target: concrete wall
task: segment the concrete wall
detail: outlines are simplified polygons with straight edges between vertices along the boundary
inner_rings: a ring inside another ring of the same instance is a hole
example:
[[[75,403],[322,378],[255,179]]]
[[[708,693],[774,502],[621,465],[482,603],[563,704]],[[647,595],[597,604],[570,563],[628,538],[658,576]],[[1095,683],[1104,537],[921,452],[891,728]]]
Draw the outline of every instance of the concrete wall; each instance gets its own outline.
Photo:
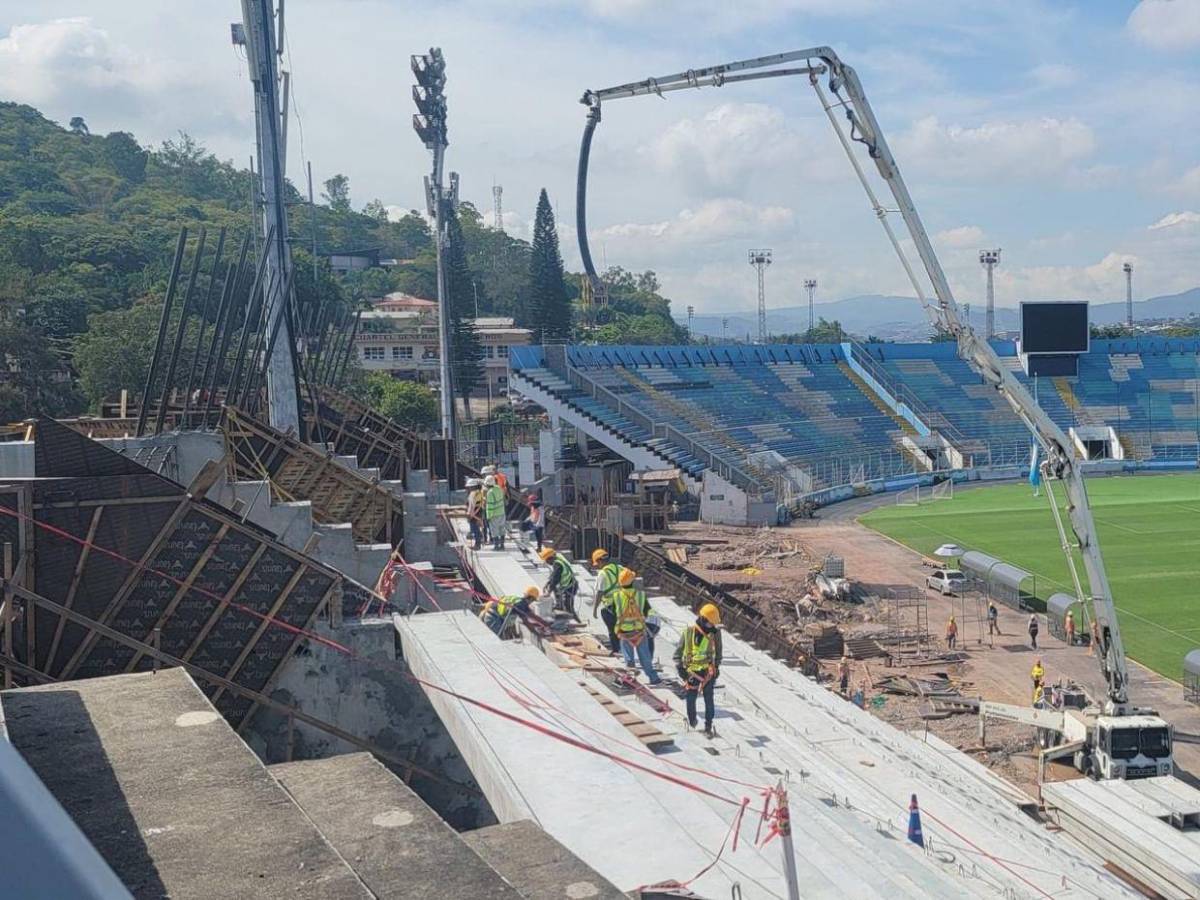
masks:
[[[391,618],[348,620],[335,630],[324,623],[316,630],[355,652],[353,657],[310,641],[284,665],[271,696],[383,748],[460,783],[474,786],[474,778],[421,689],[412,680],[407,666],[398,653],[396,632]],[[415,774],[409,785],[449,823],[460,830],[481,827],[497,822],[485,801]],[[288,723],[284,714],[260,708],[242,737],[267,764],[287,761]],[[294,724],[292,759],[313,759],[361,751],[359,747],[302,723]],[[385,761],[400,776],[403,769]]]

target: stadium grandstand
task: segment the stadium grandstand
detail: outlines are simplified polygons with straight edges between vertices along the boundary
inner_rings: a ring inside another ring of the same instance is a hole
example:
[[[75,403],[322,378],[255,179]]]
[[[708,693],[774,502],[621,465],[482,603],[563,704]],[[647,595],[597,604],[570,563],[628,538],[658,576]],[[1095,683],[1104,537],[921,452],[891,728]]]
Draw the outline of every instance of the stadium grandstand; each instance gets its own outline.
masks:
[[[559,346],[514,348],[511,361],[513,386],[540,402],[552,414],[640,465],[678,467],[688,487],[701,498],[702,514],[727,521],[771,521],[802,498],[829,501],[853,491],[896,489],[951,473],[955,478],[1011,477],[1030,462],[1030,439],[1027,429],[1002,397],[957,352],[955,343],[847,343],[832,344],[729,346]],[[1195,467],[1200,443],[1199,340],[1142,338],[1134,340],[1096,340],[1078,357],[1074,375],[1029,376],[1015,341],[994,340],[995,350],[1094,465],[1133,468]],[[746,495],[730,505],[730,493]]]

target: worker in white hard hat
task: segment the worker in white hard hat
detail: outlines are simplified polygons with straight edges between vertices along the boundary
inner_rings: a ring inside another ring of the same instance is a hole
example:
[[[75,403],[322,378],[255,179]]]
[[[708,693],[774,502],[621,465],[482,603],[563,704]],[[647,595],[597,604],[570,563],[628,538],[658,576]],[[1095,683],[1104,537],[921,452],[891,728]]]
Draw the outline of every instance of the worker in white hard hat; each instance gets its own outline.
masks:
[[[494,477],[490,475],[484,479],[484,507],[493,549],[500,550],[504,549],[506,527],[506,497],[504,492],[497,483]]]
[[[466,480],[467,502],[467,515],[471,538],[473,542],[473,549],[477,551],[481,548],[484,532],[486,527],[484,519],[484,495],[481,478],[470,478]]]

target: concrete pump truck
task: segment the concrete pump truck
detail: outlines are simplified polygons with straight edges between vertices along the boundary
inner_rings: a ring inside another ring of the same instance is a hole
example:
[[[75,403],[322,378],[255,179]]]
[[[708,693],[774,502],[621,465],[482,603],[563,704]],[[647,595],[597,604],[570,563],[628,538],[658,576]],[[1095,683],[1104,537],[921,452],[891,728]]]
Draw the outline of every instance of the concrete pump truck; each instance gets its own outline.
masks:
[[[1086,599],[1098,627],[1099,641],[1094,649],[1106,684],[1106,697],[1080,709],[1054,710],[982,702],[980,706],[981,738],[989,718],[1025,723],[1038,729],[1041,767],[1049,760],[1069,758],[1079,770],[1098,778],[1137,778],[1173,774],[1172,728],[1152,710],[1137,707],[1128,697],[1128,666],[1079,457],[1067,435],[1039,405],[985,339],[980,338],[960,316],[946,276],[856,73],[827,47],[816,47],[701,68],[584,93],[582,100],[588,110],[579,159],[577,187],[577,233],[590,296],[603,296],[603,285],[592,264],[586,229],[587,182],[592,136],[601,119],[601,104],[613,100],[786,76],[807,78],[933,326],[955,338],[959,351],[1006,400],[1032,433],[1041,453],[1044,484],[1060,483],[1065,494],[1065,520],[1052,490],[1046,490],[1078,599]],[[888,189],[895,206],[882,204],[852,145],[861,145]],[[888,217],[900,215],[929,281],[920,280]],[[1076,564],[1076,553],[1082,561],[1087,585],[1086,591]]]

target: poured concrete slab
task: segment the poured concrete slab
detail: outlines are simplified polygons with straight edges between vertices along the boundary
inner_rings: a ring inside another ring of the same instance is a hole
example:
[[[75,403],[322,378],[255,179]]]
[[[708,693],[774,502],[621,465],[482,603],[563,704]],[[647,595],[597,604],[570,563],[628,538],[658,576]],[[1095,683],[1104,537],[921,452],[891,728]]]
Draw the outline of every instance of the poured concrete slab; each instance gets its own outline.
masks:
[[[127,887],[137,897],[211,898],[216,897],[346,898],[371,896],[181,668],[155,673],[131,674],[19,689],[1,694],[10,740]]]
[[[530,820],[492,826],[462,834],[462,839],[493,867],[511,881],[528,900],[561,900],[565,898],[591,898],[595,900],[626,900],[626,895],[592,869],[577,856]]]
[[[717,783],[718,791],[734,784],[766,786],[782,780],[788,784],[801,884],[806,896],[884,896],[1027,895],[1132,897],[1128,888],[1103,869],[1102,860],[1065,835],[1048,831],[1018,809],[1028,798],[949,745],[921,741],[870,715],[730,634],[725,634],[724,663],[716,688],[718,736],[710,742],[683,725],[682,699],[659,688],[654,693],[672,707],[669,715],[656,720],[653,709],[635,694],[619,697],[630,711],[673,733],[677,751],[668,759],[732,780]],[[493,592],[509,592],[537,571],[534,561],[519,549],[466,554],[478,578]],[[695,615],[667,598],[650,596],[664,626],[656,643],[656,657],[664,673],[671,673],[671,652]],[[498,642],[493,636],[489,653],[498,670],[481,677],[516,678],[517,665],[531,668],[539,647]],[[571,824],[541,818],[539,823],[601,872],[608,874],[597,849],[572,845]],[[589,704],[564,691],[549,709],[538,709],[542,718],[572,729],[559,710],[581,719]],[[921,853],[905,840],[911,795],[918,795],[929,852]],[[643,852],[658,853],[662,827],[636,813],[625,818],[628,827],[648,836]],[[659,782],[642,786],[655,803],[673,806],[681,790]],[[747,896],[761,887],[745,877],[760,861],[735,860]],[[523,798],[540,816],[544,808],[542,794],[523,786]],[[780,862],[773,844],[759,858],[771,870]],[[464,666],[466,654],[441,651]],[[706,775],[688,776],[707,787],[714,787]],[[627,890],[633,883],[609,875],[617,885]],[[479,719],[474,723],[489,735],[491,727]],[[600,624],[589,619],[586,625],[596,634]],[[632,807],[622,801],[616,805],[626,814]],[[570,679],[592,677],[575,670]],[[541,648],[552,656],[552,641]],[[588,808],[589,823],[598,815]]]
[[[522,895],[483,859],[409,788],[368,753],[354,753],[322,759],[271,765],[270,771],[375,896],[382,898],[419,897],[469,897],[484,900],[518,900]]]

